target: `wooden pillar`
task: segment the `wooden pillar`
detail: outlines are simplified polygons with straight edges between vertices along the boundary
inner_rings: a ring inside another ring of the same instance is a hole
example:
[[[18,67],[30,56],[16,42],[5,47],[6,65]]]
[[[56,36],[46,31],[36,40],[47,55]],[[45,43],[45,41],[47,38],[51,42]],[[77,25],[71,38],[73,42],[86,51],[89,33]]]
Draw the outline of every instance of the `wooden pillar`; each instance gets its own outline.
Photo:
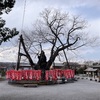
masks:
[[[98,82],[100,82],[100,69],[98,72],[98,76],[99,80]]]

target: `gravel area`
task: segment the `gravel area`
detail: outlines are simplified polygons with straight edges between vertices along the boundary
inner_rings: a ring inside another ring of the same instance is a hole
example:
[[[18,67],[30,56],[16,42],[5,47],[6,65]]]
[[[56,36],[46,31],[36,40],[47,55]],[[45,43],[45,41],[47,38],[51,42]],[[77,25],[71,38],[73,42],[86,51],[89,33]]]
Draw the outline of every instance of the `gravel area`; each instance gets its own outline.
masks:
[[[91,81],[84,79],[79,79],[79,80],[73,83],[59,84],[55,85],[51,85],[35,87],[24,87],[16,85],[9,85],[7,81],[0,81],[0,100],[100,100],[100,84],[99,82]]]

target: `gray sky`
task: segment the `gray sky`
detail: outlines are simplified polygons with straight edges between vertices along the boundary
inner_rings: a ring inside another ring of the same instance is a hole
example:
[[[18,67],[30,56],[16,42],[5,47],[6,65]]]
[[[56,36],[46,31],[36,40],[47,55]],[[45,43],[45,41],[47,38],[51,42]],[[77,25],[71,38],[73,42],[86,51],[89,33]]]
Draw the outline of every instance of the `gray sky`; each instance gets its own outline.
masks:
[[[55,8],[60,9],[66,12],[68,12],[73,15],[80,15],[85,19],[87,20],[88,24],[87,32],[93,36],[100,36],[100,0],[26,0],[25,14],[24,18],[23,29],[31,29],[33,28],[32,25],[35,21],[38,17],[39,19],[39,13],[45,8]],[[10,27],[11,28],[15,27],[19,30],[22,29],[22,23],[24,7],[25,0],[16,0],[16,3],[14,7],[10,13],[8,15],[6,14],[3,15],[3,19],[7,20],[6,21],[6,26]],[[100,60],[100,48],[99,46],[95,48],[83,48],[76,52],[77,56],[73,54],[68,54],[70,55],[69,58],[74,61],[79,60]],[[6,57],[7,61],[11,60],[16,61],[16,57],[14,56],[18,53],[14,53],[16,52],[16,48],[15,47],[7,51],[0,53],[0,61],[3,61]],[[10,42],[6,43],[3,43],[0,49],[2,49],[2,47],[6,48],[6,46],[9,46]],[[9,53],[10,55],[5,55],[7,52],[7,54]],[[10,54],[11,55],[13,56],[11,58]],[[14,40],[13,38],[12,42]],[[78,55],[77,53],[78,51]]]

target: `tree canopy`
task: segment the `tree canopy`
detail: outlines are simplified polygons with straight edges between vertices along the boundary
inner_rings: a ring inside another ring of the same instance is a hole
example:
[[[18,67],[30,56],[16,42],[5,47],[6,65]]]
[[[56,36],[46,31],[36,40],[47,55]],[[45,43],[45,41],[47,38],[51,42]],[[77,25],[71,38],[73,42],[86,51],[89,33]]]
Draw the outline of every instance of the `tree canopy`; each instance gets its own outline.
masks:
[[[38,50],[37,46],[40,46],[41,50],[43,46],[43,45],[50,44],[50,56],[48,61],[47,62],[47,69],[49,69],[51,65],[55,60],[56,58],[60,53],[61,52],[63,52],[67,60],[68,60],[66,55],[66,51],[71,50],[76,50],[76,49],[81,47],[85,45],[86,45],[89,40],[87,42],[87,37],[84,31],[84,30],[86,27],[86,21],[79,16],[72,16],[68,13],[66,13],[56,9],[46,9],[40,14],[41,18],[36,23],[33,28],[34,28],[30,33],[29,31],[29,35],[24,33],[26,41],[28,44],[28,48],[32,47],[36,48],[33,50]]]
[[[8,14],[14,6],[15,2],[15,0],[0,0],[0,46],[1,44],[1,43],[6,41],[13,37],[19,33],[20,32],[16,31],[16,28],[10,29],[8,27],[4,27],[6,23],[6,21],[2,19],[1,15],[4,13]]]

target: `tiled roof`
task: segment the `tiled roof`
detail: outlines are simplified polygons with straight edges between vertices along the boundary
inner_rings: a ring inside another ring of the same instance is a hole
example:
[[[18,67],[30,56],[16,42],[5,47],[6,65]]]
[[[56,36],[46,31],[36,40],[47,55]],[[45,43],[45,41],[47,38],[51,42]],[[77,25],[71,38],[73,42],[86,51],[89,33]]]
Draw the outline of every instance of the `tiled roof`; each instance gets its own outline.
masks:
[[[97,69],[89,68],[88,68],[84,71],[88,71],[92,72],[97,71]]]
[[[100,65],[93,65],[92,68],[100,68]]]

